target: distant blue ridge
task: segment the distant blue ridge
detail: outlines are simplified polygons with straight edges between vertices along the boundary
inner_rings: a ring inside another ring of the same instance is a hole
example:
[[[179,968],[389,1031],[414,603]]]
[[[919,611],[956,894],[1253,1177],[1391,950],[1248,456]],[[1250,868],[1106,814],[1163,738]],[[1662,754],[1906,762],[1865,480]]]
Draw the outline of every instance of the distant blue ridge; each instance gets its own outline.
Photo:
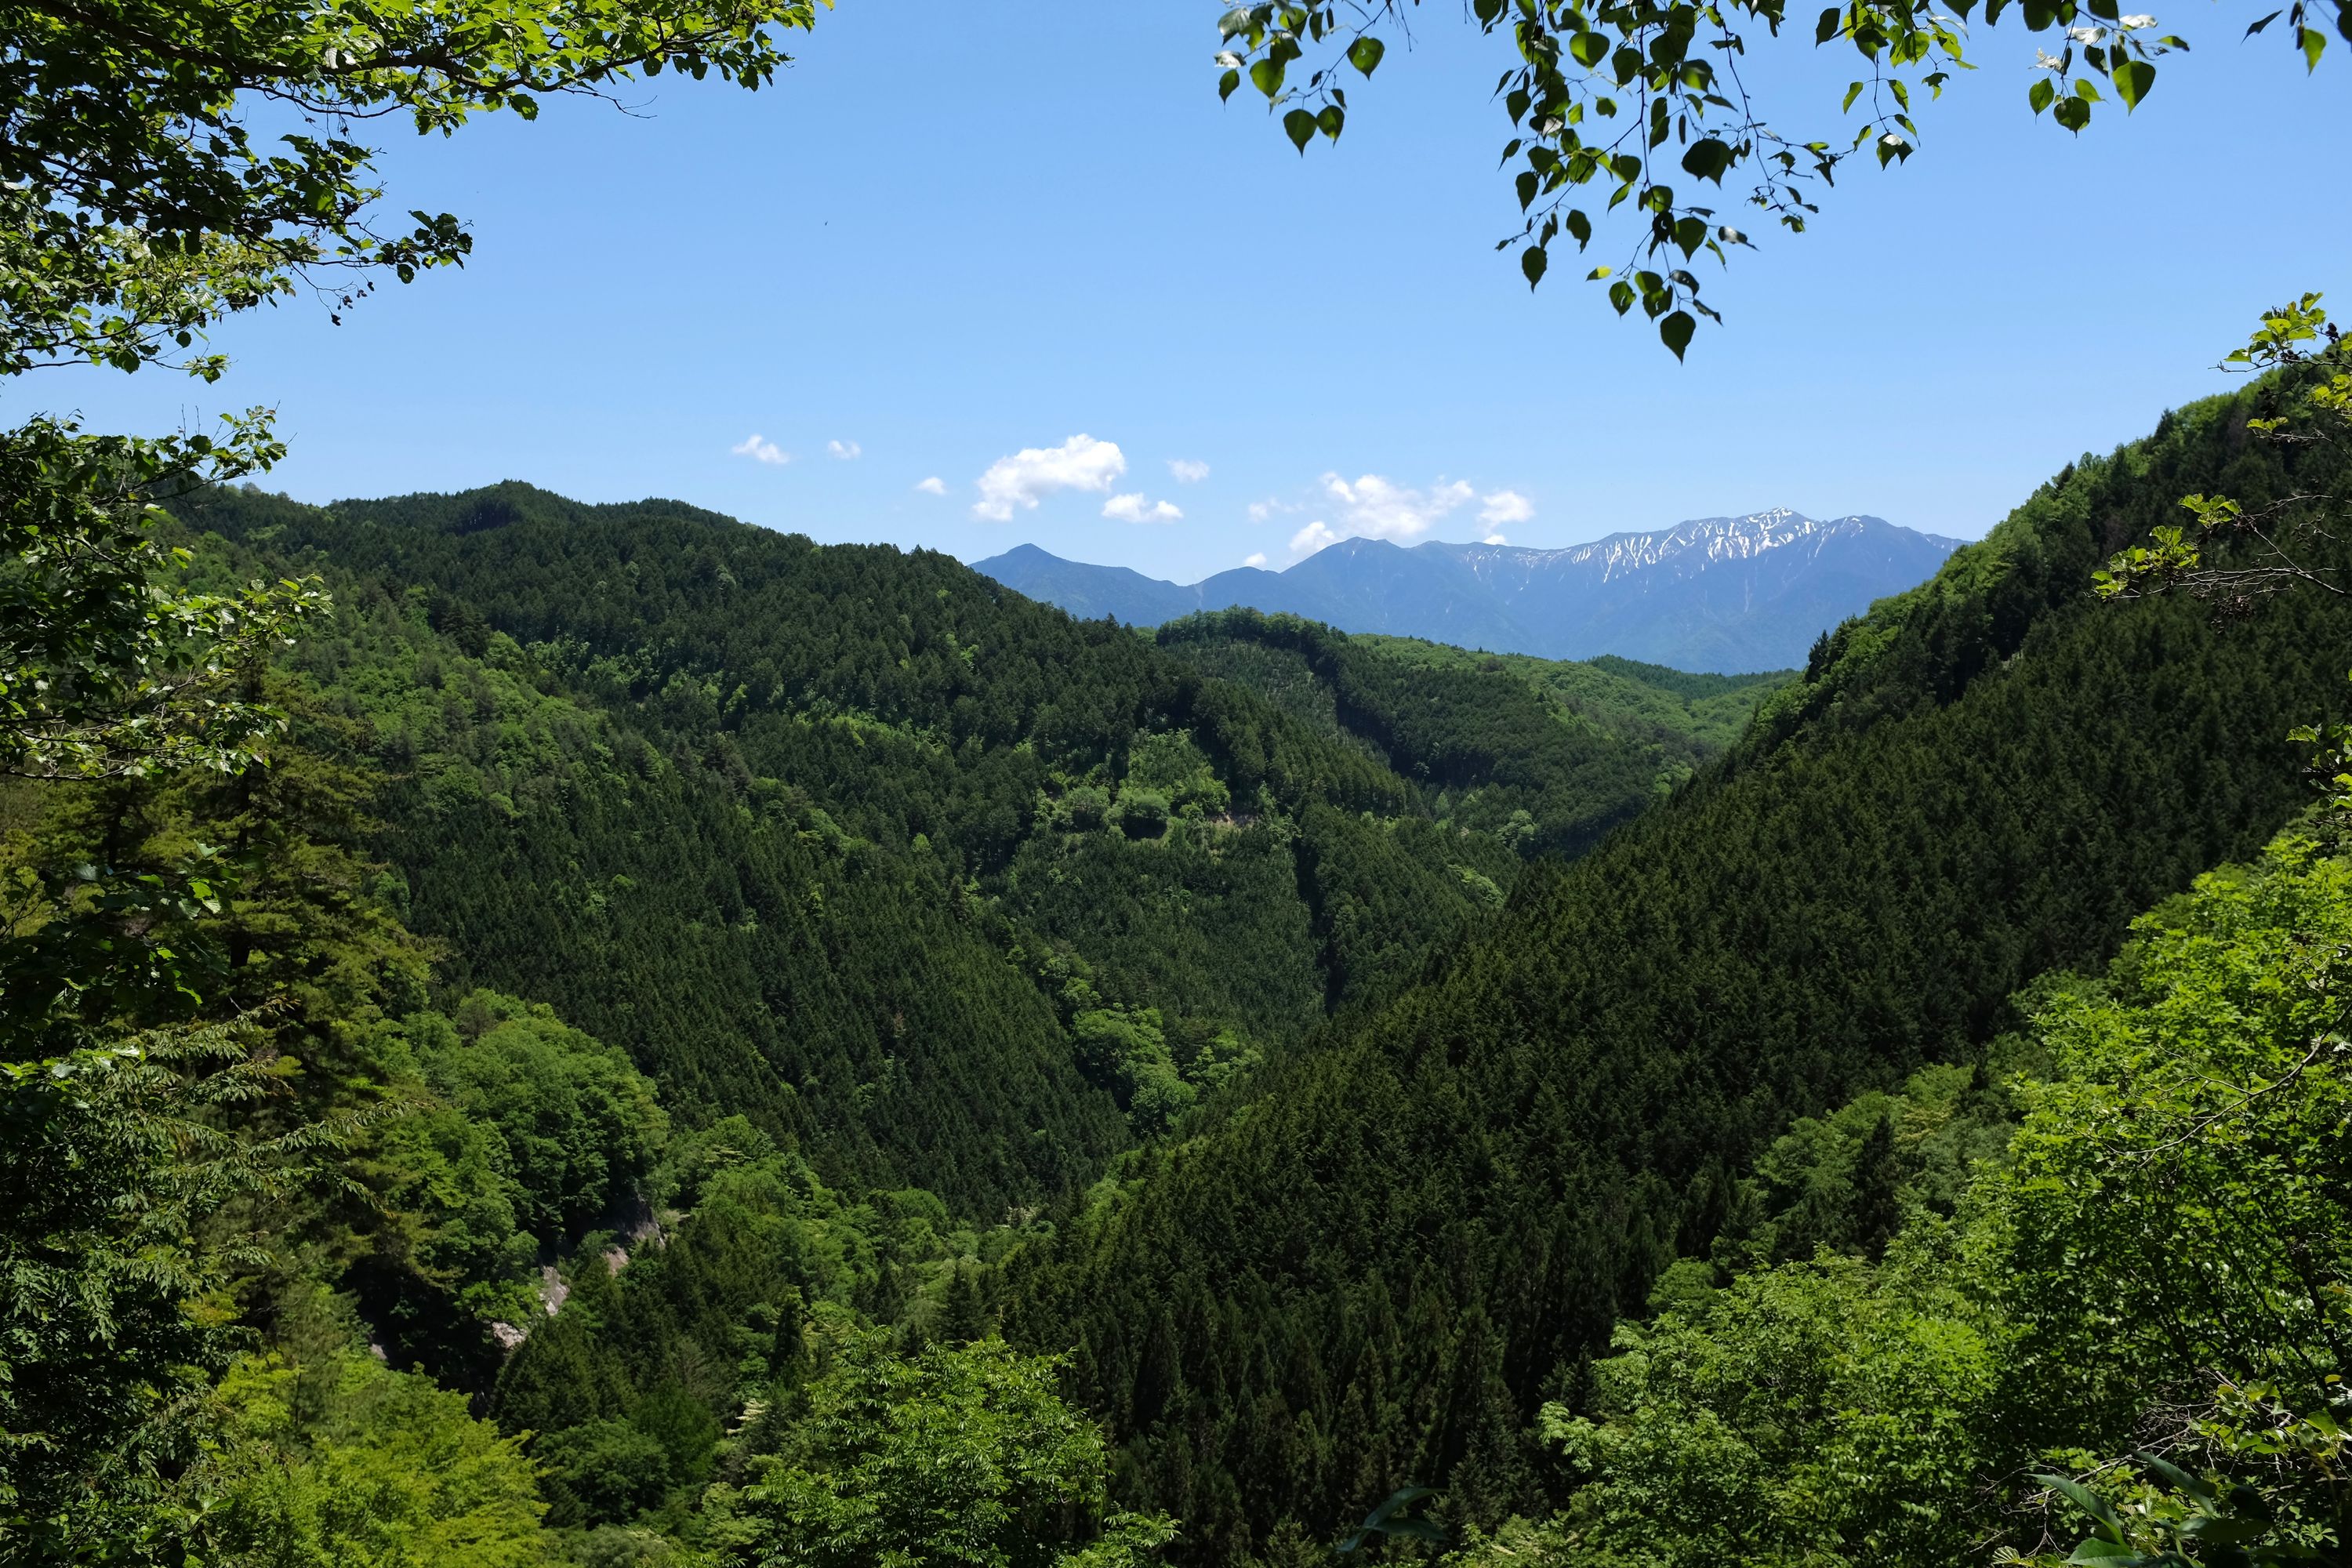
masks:
[[[1281,572],[1240,567],[1186,587],[1126,569],[1066,561],[1028,543],[975,564],[975,569],[1014,590],[1081,616],[1149,626],[1197,611],[1243,606],[1304,616],[1349,631],[1409,636],[1493,651],[1574,659],[1609,654],[1696,671],[1732,673],[1801,666],[1818,636],[1874,602],[1927,580],[1960,542],[1860,515],[1821,521],[1781,509],[1738,517],[1696,520],[1648,533],[1621,533],[1565,550],[1433,542],[1408,547],[1372,538],[1347,538]]]

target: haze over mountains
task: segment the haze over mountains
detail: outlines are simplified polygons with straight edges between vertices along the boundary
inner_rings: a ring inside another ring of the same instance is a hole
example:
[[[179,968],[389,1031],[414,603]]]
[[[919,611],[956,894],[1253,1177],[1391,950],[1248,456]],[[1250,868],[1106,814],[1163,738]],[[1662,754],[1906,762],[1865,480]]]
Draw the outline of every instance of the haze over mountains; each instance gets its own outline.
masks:
[[[1423,637],[1476,648],[1573,659],[1610,654],[1698,671],[1733,672],[1801,666],[1818,636],[1876,601],[1930,577],[1960,542],[1902,528],[1870,515],[1816,521],[1784,508],[1741,516],[1695,520],[1655,532],[1622,532],[1564,550],[1437,541],[1409,547],[1369,537],[1342,540],[1282,572],[1240,567],[1184,586],[1126,569],[1069,562],[1026,543],[975,565],[1003,584],[1078,615],[1149,626],[1194,612],[1243,606],[1309,617],[1346,630]]]

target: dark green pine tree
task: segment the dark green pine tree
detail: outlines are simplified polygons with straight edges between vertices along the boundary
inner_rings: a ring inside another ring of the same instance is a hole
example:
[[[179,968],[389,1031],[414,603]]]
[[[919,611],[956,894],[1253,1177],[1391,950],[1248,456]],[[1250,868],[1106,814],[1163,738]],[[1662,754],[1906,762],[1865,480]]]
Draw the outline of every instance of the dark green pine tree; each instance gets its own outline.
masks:
[[[951,1278],[939,1321],[939,1337],[945,1342],[961,1344],[985,1337],[987,1327],[983,1305],[978,1287],[971,1272],[958,1266]]]
[[[1879,1259],[1902,1223],[1898,1191],[1902,1175],[1899,1157],[1895,1149],[1891,1117],[1882,1116],[1856,1153],[1852,1178],[1851,1233],[1855,1246],[1874,1262]]]

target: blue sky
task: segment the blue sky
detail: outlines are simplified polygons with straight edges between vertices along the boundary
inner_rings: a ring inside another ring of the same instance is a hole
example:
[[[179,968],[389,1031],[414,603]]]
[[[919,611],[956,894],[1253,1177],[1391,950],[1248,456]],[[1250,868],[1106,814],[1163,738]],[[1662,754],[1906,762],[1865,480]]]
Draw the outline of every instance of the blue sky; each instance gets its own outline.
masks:
[[[2142,434],[2164,408],[2223,384],[2211,367],[2264,305],[2310,287],[2351,292],[2352,212],[2293,162],[2340,144],[2346,104],[2341,46],[2312,79],[2271,35],[2242,45],[2239,7],[2159,16],[2195,43],[2129,121],[2111,110],[2077,141],[2027,113],[2032,45],[2011,26],[1979,37],[1979,69],[1924,113],[1921,151],[1900,171],[1853,170],[1804,237],[1768,235],[1708,289],[1729,320],[1676,365],[1643,323],[1619,321],[1565,261],[1533,296],[1493,243],[1517,224],[1490,89],[1507,47],[1435,4],[1352,102],[1346,137],[1299,159],[1247,89],[1222,106],[1214,94],[1215,3],[981,7],[933,0],[841,0],[776,87],[755,94],[667,77],[641,86],[635,116],[582,102],[425,143],[386,126],[392,202],[460,214],[478,237],[470,266],[380,292],[335,327],[308,300],[233,324],[215,340],[236,367],[215,388],[153,373],[18,382],[12,410],[79,411],[95,427],[155,429],[256,403],[276,405],[294,453],[269,482],[308,500],[465,487],[516,477],[588,500],[670,496],[820,539],[932,545],[972,560],[1021,542],[1184,580],[1349,531],[1552,545],[1778,504],[1974,537],[2070,458]],[[1798,40],[1764,62],[1781,121],[1833,126],[1847,61]]]

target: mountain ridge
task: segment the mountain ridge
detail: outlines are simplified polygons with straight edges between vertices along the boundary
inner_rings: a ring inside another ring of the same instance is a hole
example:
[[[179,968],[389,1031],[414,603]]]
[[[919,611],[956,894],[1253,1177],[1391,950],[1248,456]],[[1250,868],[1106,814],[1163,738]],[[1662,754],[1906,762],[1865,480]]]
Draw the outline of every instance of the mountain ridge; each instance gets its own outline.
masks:
[[[1005,586],[1077,614],[1152,626],[1191,613],[1242,607],[1302,616],[1349,631],[1423,637],[1500,652],[1572,659],[1612,654],[1683,668],[1731,672],[1801,665],[1815,638],[1878,599],[1925,581],[1962,542],[1912,531],[1864,513],[1821,521],[1780,507],[1742,516],[1693,519],[1663,530],[1621,532],[1559,549],[1433,541],[1411,546],[1363,536],[1340,541],[1280,572],[1255,567],[1232,568],[1189,585],[1062,558],[1027,543],[973,564]]]

